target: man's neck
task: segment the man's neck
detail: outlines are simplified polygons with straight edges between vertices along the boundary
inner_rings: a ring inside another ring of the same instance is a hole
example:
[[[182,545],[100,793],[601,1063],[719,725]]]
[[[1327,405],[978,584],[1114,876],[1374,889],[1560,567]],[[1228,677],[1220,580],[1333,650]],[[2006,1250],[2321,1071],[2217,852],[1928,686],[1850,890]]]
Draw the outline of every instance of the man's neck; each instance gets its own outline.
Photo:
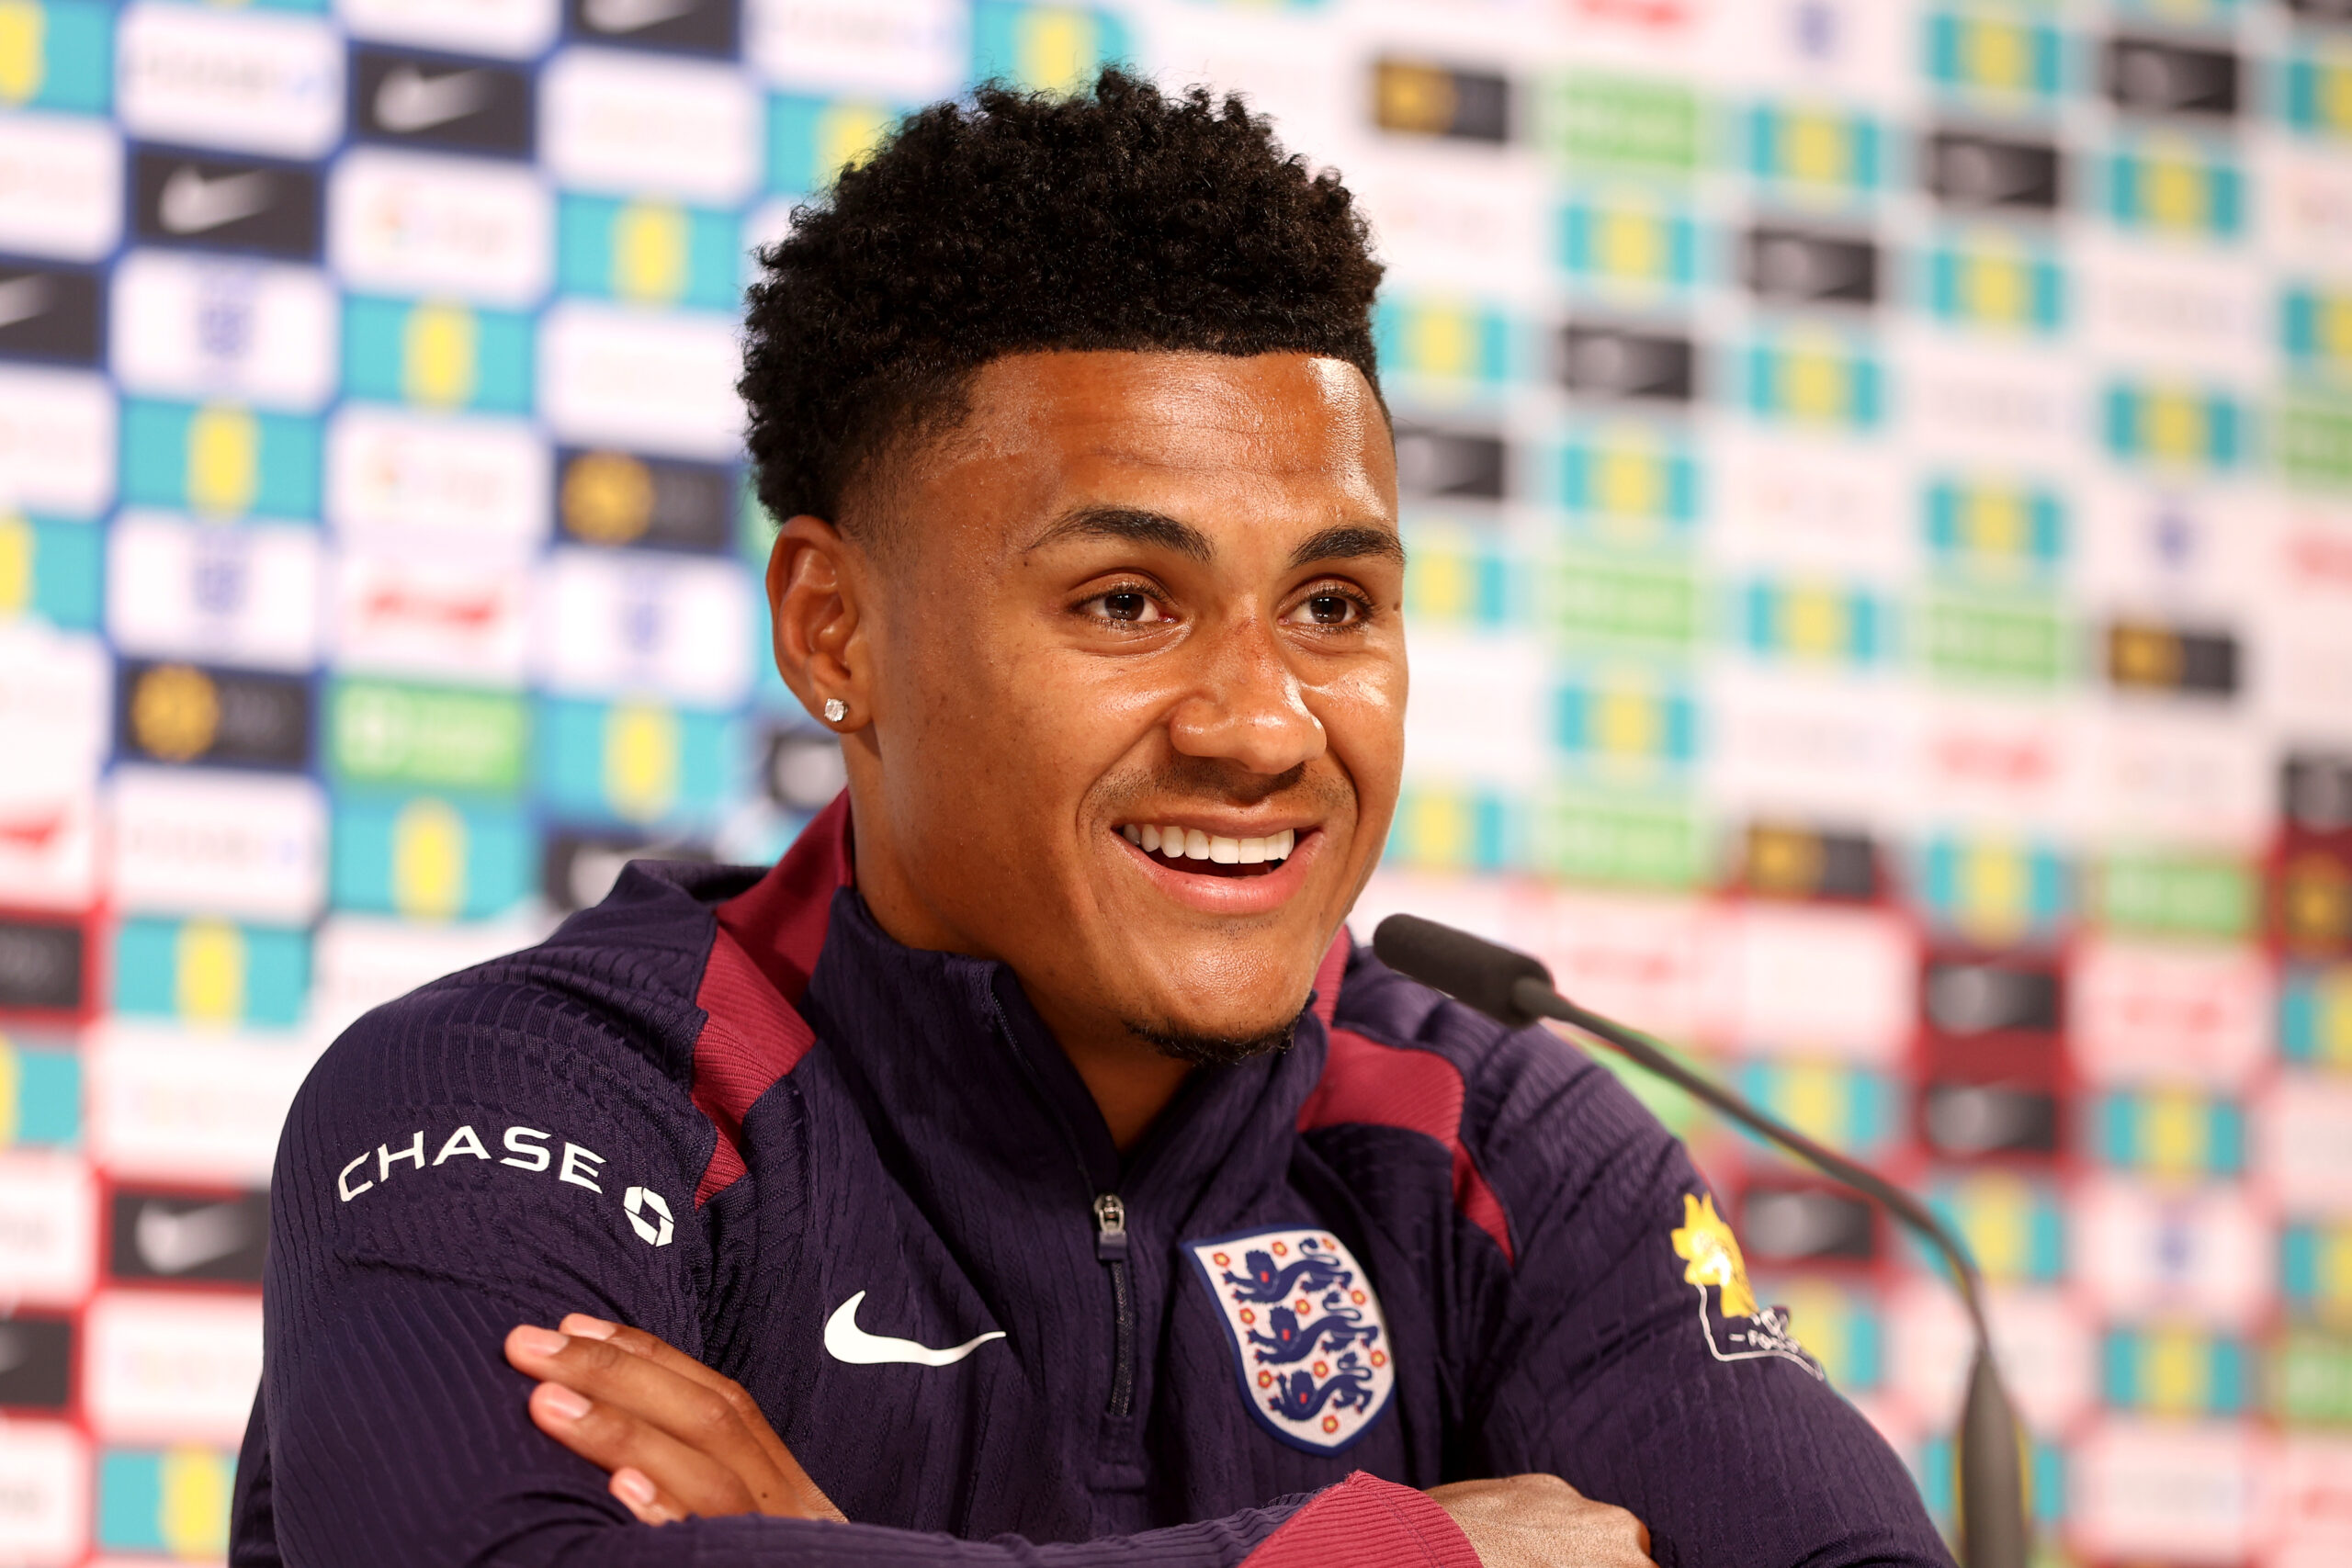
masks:
[[[1096,1032],[1058,1020],[1043,998],[1032,996],[1032,1002],[1085,1084],[1105,1122],[1116,1147],[1124,1154],[1138,1142],[1179,1092],[1192,1069],[1191,1065],[1161,1054],[1118,1027],[1116,1039],[1105,1040]]]
[[[1024,985],[1024,993],[1087,1087],[1117,1146],[1123,1153],[1139,1140],[1175,1097],[1191,1071],[1191,1065],[1159,1053],[1119,1021],[1073,1009]],[[892,939],[910,948],[987,956],[960,942],[934,916],[884,845],[873,840],[861,818],[852,815],[852,838],[856,847],[857,887],[876,924]]]

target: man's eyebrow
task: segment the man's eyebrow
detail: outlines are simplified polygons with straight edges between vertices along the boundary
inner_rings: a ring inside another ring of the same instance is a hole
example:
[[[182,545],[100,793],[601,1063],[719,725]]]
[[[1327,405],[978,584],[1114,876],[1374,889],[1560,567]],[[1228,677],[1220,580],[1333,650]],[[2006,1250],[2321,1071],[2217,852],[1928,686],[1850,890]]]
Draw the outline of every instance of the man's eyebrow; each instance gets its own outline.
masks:
[[[1340,525],[1322,530],[1301,543],[1292,555],[1289,565],[1293,570],[1317,560],[1383,558],[1401,566],[1406,563],[1406,551],[1396,533],[1386,527],[1360,525]]]
[[[1067,537],[1090,537],[1119,540],[1166,549],[1204,564],[1215,557],[1215,544],[1204,532],[1178,519],[1144,509],[1114,506],[1088,506],[1068,513],[1051,525],[1026,547],[1030,552]]]

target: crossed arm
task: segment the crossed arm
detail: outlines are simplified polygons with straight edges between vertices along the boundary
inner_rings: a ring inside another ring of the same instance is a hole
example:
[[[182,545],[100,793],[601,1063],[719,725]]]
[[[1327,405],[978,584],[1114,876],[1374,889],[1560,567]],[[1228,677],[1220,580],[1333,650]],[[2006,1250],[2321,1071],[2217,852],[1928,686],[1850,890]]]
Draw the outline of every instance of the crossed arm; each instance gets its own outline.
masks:
[[[572,1016],[562,1049],[514,1040],[517,1022],[571,1004],[503,982],[431,989],[368,1020],[326,1055],[290,1112],[275,1182],[264,1390],[238,1475],[236,1562],[393,1565],[421,1561],[637,1567],[690,1555],[702,1564],[981,1565],[1188,1564],[1277,1568],[1284,1528],[1335,1517],[1375,1539],[1402,1489],[1364,1477],[1320,1494],[1125,1538],[1055,1542],[965,1539],[842,1518],[743,1391],[698,1363],[710,1251],[696,1225],[654,1251],[621,1220],[620,1181],[668,1190],[681,1211],[707,1155],[707,1124],[659,1068]],[[1832,1392],[1785,1361],[1725,1363],[1709,1354],[1666,1231],[1691,1177],[1661,1132],[1626,1101],[1594,1135],[1561,1105],[1583,1083],[1514,1092],[1527,1122],[1495,1134],[1519,1149],[1518,1268],[1464,1314],[1454,1359],[1477,1369],[1478,1402],[1464,1415],[1462,1468],[1497,1477],[1562,1474],[1638,1512],[1673,1562],[1947,1563],[1894,1455]],[[1545,1478],[1469,1482],[1431,1493],[1491,1568],[1645,1563],[1641,1526]],[[547,1157],[487,1157],[501,1127],[586,1138],[608,1174],[603,1188],[562,1181]],[[1538,1134],[1566,1127],[1556,1160],[1527,1158]],[[493,1130],[481,1155],[448,1128]],[[525,1403],[501,1363],[503,1358],[534,1384]]]
[[[576,1313],[552,1329],[517,1325],[504,1341],[507,1359],[516,1370],[537,1381],[527,1402],[532,1421],[547,1435],[608,1473],[610,1493],[645,1524],[744,1514],[842,1522],[844,1517],[810,1478],[741,1387],[649,1333]],[[1585,1498],[1555,1476],[1524,1475],[1442,1485],[1429,1493],[1468,1538],[1484,1568],[1635,1568],[1650,1564],[1647,1530],[1627,1511]]]

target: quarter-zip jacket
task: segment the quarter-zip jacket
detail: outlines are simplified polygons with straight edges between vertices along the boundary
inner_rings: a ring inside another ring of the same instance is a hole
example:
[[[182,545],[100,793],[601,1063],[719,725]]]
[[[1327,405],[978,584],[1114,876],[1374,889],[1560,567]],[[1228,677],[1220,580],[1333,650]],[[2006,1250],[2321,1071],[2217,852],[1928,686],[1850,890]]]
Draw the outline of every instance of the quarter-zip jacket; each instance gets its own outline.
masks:
[[[263,1380],[237,1473],[234,1564],[1094,1564],[1475,1563],[1468,1543],[1419,1489],[1463,1478],[1547,1471],[1644,1518],[1662,1565],[1948,1563],[1901,1463],[1747,1292],[1736,1248],[1681,1147],[1603,1071],[1545,1031],[1509,1032],[1394,974],[1341,938],[1286,1052],[1194,1074],[1141,1145],[1123,1158],[1076,1072],[1003,964],[901,946],[876,928],[848,876],[845,802],[837,802],[772,871],[632,864],[607,897],[535,948],[439,981],[363,1018],[323,1055],[290,1111],[274,1175]],[[641,1527],[605,1492],[605,1476],[537,1431],[501,1346],[508,1329],[580,1311],[640,1326],[738,1381],[851,1524],[740,1517]]]

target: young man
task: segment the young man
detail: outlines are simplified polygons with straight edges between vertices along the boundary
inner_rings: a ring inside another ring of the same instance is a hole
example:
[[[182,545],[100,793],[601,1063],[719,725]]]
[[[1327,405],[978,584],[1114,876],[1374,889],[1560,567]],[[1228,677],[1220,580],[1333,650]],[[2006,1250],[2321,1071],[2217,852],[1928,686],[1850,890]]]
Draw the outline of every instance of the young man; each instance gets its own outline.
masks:
[[[762,499],[785,524],[768,570],[777,662],[794,693],[843,739],[850,788],[768,872],[640,865],[540,947],[449,978],[368,1016],[327,1053],[288,1118],[275,1179],[266,1372],[239,1471],[232,1560],[239,1564],[1312,1563],[1930,1564],[1947,1561],[1899,1462],[1749,1291],[1734,1241],[1679,1147],[1608,1076],[1549,1033],[1500,1029],[1385,970],[1340,930],[1382,845],[1398,790],[1406,671],[1392,449],[1369,327],[1378,272],[1346,190],[1284,157],[1245,112],[1106,74],[1091,99],[980,98],[920,114],[764,259],[743,383]]]

